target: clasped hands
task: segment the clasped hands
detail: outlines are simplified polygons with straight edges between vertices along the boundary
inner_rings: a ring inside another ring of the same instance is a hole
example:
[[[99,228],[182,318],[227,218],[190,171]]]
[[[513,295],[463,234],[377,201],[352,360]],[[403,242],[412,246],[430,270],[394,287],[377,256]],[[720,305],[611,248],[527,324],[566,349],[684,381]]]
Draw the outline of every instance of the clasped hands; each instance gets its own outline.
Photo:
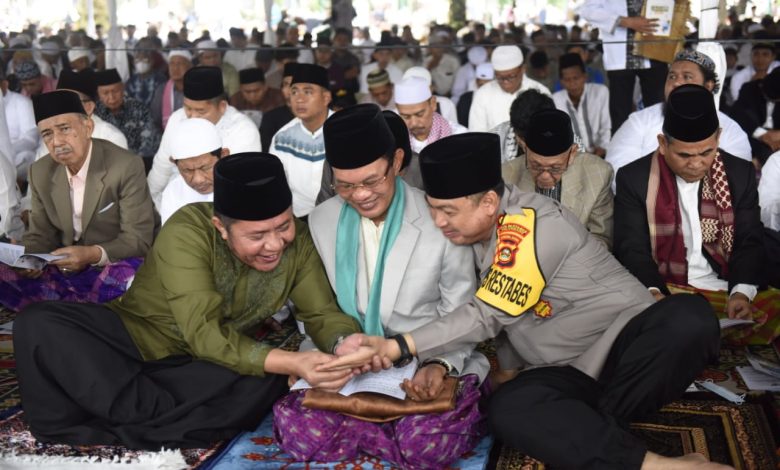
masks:
[[[346,378],[330,385],[337,385],[336,390],[354,376],[369,372],[377,372],[391,367],[394,359],[400,354],[396,341],[378,336],[370,336],[363,334],[353,334],[343,340],[341,344],[335,350],[335,357],[327,355],[329,360],[320,362],[313,370],[313,374],[323,374]],[[417,371],[411,380],[407,379],[400,385],[412,401],[429,401],[437,397],[441,391],[447,371],[440,364],[428,364]]]

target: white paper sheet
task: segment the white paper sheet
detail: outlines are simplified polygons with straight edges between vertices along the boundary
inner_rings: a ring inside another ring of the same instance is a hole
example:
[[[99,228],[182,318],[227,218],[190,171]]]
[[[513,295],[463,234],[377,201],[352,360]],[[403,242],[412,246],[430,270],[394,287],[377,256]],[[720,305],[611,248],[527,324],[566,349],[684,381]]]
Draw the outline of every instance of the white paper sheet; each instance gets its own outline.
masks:
[[[406,398],[406,394],[400,386],[404,379],[411,379],[414,375],[417,369],[418,360],[414,359],[410,364],[402,368],[393,367],[376,373],[371,372],[355,377],[345,384],[339,392],[341,395],[348,396],[355,393],[362,392],[370,392],[382,394],[394,397],[402,400]],[[313,388],[305,379],[299,379],[290,389],[292,391]]]

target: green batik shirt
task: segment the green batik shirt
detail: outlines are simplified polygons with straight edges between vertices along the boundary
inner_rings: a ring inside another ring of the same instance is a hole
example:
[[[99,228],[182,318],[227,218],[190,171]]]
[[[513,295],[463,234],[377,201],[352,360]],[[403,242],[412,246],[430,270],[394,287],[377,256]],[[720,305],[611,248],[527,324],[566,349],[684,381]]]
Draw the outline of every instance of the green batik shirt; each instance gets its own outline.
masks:
[[[253,269],[235,257],[212,223],[213,203],[189,204],[177,212],[164,225],[128,291],[122,296],[106,305],[120,316],[144,359],[154,360],[173,355],[188,355],[225,366],[241,374],[263,376],[265,358],[272,348],[246,335],[280,309],[289,297],[296,306],[296,319],[304,322],[306,330],[320,350],[331,351],[338,337],[360,331],[359,325],[338,308],[307,226],[296,219],[296,237],[284,252],[278,266],[272,272],[261,272]]]

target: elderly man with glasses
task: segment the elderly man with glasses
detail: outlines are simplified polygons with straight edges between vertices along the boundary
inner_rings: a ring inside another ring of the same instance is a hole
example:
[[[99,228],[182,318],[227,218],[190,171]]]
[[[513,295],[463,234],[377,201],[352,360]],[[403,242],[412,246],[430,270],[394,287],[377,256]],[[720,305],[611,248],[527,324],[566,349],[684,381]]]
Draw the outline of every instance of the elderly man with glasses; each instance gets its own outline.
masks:
[[[507,184],[513,184],[523,191],[538,193],[556,200],[576,215],[589,231],[609,248],[612,242],[613,195],[610,186],[613,176],[612,166],[596,155],[579,151],[579,146],[575,141],[570,118],[567,113],[554,109],[544,109],[532,115],[527,130],[521,135],[517,135],[517,142],[523,155],[502,164],[502,175]],[[552,151],[537,144],[541,133],[554,133],[558,135],[561,146]],[[539,122],[553,122],[558,123],[553,127],[545,127]]]

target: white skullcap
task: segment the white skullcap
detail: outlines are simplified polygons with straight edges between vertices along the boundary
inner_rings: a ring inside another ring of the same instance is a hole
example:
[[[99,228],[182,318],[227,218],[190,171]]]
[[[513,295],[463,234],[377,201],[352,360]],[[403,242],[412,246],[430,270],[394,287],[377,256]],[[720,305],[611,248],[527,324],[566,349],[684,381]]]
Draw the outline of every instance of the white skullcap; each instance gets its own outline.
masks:
[[[31,44],[30,37],[25,34],[19,34],[13,38],[9,42],[9,48],[13,48],[20,45],[27,46]]]
[[[85,57],[89,58],[89,52],[90,52],[87,48],[81,47],[76,47],[68,50],[68,59],[71,63]]]
[[[481,46],[474,46],[469,49],[467,53],[468,62],[475,66],[483,63],[487,61],[488,56],[487,52],[485,48]]]
[[[475,73],[476,78],[480,80],[493,80],[495,77],[493,68],[492,64],[488,62],[485,62],[477,65]]]
[[[50,41],[41,44],[41,53],[46,55],[53,56],[58,55],[60,51],[59,46],[56,42]]]
[[[202,52],[204,50],[218,49],[219,47],[214,40],[204,40],[199,42],[198,42],[195,48],[198,53]]]
[[[399,83],[395,84],[394,91],[394,99],[396,104],[403,105],[409,105],[418,104],[430,99],[432,95],[429,84],[422,77],[412,76],[403,78]]]
[[[181,121],[173,130],[170,147],[171,151],[171,157],[175,160],[197,157],[222,148],[222,142],[218,132],[216,126],[206,119],[198,118],[191,118]]]
[[[186,59],[191,62],[192,62],[193,58],[192,55],[188,50],[184,49],[173,49],[168,53],[167,60],[170,61],[170,59],[177,56],[182,57]]]
[[[410,68],[404,73],[402,78],[405,79],[412,77],[422,78],[426,81],[428,86],[430,86],[432,82],[432,78],[429,70],[423,67],[419,66],[415,66]]]
[[[523,65],[524,57],[522,51],[518,46],[510,45],[504,45],[502,46],[498,46],[493,52],[491,59],[492,66],[495,71],[502,71],[514,69]]]

